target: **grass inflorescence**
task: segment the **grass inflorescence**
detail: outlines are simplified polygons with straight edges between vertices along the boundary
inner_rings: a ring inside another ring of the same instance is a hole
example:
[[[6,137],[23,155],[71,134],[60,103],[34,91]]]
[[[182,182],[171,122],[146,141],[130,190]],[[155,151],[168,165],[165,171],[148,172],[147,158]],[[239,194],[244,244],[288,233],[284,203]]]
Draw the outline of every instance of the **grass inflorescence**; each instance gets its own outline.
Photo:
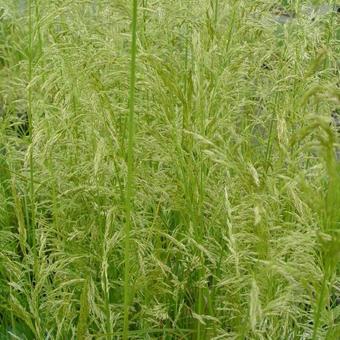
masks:
[[[339,18],[334,2],[313,1],[314,11],[308,1],[280,1],[275,7],[271,1],[253,0],[226,1],[104,0],[50,1],[46,0],[0,1],[0,339],[337,339],[339,334],[340,302],[339,253],[340,193],[339,138],[336,125],[340,103],[339,80]]]

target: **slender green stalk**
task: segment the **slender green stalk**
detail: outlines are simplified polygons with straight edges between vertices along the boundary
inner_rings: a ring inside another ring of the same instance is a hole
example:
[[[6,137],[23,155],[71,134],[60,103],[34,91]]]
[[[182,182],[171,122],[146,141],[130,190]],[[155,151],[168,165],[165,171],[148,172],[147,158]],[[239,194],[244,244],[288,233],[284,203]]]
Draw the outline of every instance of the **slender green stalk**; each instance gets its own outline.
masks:
[[[30,227],[31,247],[33,256],[33,280],[35,285],[39,280],[39,261],[36,240],[36,205],[34,173],[35,172],[34,163],[34,153],[33,130],[33,94],[32,90],[33,70],[34,58],[33,49],[34,35],[35,35],[33,23],[33,19],[40,21],[38,16],[34,18],[32,7],[34,3],[30,0],[28,4],[29,36],[28,68],[28,111],[27,109],[28,117],[29,143],[30,147],[29,150],[29,190],[30,204],[27,205],[30,209],[31,216]],[[41,330],[39,311],[39,294],[35,290],[32,294],[32,313],[35,321],[34,324],[36,334],[38,338],[41,338],[40,330]],[[38,4],[36,0],[34,0],[35,9],[36,9],[35,15],[39,14],[38,8]],[[39,48],[41,48],[41,40],[39,40]],[[38,33],[40,37],[40,30],[38,27]],[[29,214],[27,208],[27,216]]]
[[[35,208],[35,198],[34,175],[34,162],[33,155],[34,157],[33,134],[33,125],[32,110],[33,102],[32,89],[33,67],[33,25],[32,0],[28,1],[28,9],[29,31],[29,42],[28,65],[28,111],[29,133],[29,142],[30,146],[29,159],[30,177],[29,181],[30,185],[31,216],[31,226],[30,230],[32,246],[32,252],[34,255],[34,272],[37,273],[37,265],[36,242],[35,227],[36,223]]]
[[[135,102],[136,65],[136,58],[137,46],[136,42],[137,20],[137,0],[132,0],[132,29],[131,52],[130,77],[129,107],[128,126],[128,144],[127,161],[128,169],[125,199],[126,216],[125,227],[125,245],[124,258],[125,262],[124,281],[124,315],[123,338],[128,340],[129,334],[129,309],[131,296],[130,283],[130,271],[131,267],[130,250],[130,235],[132,224],[133,194],[134,182],[134,151],[135,129],[135,112],[134,108]]]

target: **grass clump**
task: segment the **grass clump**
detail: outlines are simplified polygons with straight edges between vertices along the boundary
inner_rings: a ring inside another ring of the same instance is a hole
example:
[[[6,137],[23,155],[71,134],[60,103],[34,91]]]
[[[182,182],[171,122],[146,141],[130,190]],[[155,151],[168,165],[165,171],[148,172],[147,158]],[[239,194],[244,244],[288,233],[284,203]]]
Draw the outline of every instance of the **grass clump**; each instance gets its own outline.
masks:
[[[284,25],[271,19],[272,2],[264,1],[118,1],[47,1],[9,2],[0,0],[1,27],[0,32],[0,99],[1,105],[0,144],[0,333],[2,338],[39,339],[120,339],[336,339],[339,331],[339,192],[340,188],[339,167],[334,151],[339,143],[336,131],[331,124],[331,114],[339,108],[339,18],[334,12],[313,21],[298,15]],[[293,6],[289,2],[280,4],[297,13],[308,2],[302,1]],[[28,130],[18,134],[18,126]]]

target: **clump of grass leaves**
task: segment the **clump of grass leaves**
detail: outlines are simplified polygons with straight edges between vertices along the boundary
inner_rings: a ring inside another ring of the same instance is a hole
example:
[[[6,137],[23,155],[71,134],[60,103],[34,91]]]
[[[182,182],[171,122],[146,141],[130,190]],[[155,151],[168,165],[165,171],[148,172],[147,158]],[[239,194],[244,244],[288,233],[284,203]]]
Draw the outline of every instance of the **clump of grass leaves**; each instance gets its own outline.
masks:
[[[334,13],[313,21],[301,16],[282,26],[270,19],[272,2],[256,0],[223,1],[107,0],[50,1],[46,0],[16,1],[0,0],[0,115],[0,339],[336,339],[339,333],[339,254],[340,190],[339,167],[333,152],[339,142],[330,122],[331,112],[339,108],[339,19]],[[27,113],[28,129],[26,134],[17,135],[23,111]],[[307,1],[286,2],[286,7],[297,12]]]

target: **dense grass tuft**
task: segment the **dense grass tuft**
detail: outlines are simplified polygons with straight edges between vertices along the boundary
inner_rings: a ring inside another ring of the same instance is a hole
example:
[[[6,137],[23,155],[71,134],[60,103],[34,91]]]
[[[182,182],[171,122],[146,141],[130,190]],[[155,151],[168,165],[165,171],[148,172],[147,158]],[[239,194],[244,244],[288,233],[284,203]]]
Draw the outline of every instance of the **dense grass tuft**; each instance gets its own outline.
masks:
[[[0,0],[0,339],[337,339],[339,332],[340,166],[335,153],[340,141],[331,119],[340,107],[339,76],[339,14],[331,11],[311,19],[305,6],[307,1],[282,1],[280,9],[288,19],[284,25],[273,17],[273,2],[258,0],[220,1],[216,0],[180,1],[151,0],[129,1],[41,0],[19,1]]]

